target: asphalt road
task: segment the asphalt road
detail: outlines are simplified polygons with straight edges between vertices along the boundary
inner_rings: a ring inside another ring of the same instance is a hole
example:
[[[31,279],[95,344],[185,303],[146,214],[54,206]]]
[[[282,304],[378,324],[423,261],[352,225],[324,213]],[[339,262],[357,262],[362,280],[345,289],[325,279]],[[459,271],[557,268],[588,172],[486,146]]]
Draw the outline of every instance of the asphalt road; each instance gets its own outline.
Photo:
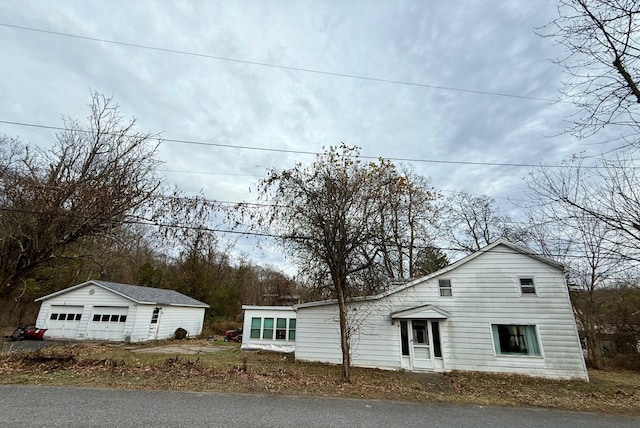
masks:
[[[0,427],[212,427],[368,427],[517,427],[521,428],[538,427],[640,427],[640,418],[536,409],[469,406],[444,404],[421,404],[389,401],[241,394],[118,390],[104,389],[0,385]]]

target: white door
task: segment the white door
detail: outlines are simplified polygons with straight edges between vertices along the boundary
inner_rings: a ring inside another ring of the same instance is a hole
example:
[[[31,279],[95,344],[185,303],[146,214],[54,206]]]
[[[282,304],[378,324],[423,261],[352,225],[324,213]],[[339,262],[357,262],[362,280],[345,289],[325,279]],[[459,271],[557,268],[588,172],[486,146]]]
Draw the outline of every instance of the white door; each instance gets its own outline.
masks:
[[[429,370],[433,369],[432,347],[431,346],[429,331],[429,324],[427,320],[410,320],[411,327],[410,352],[412,370]]]
[[[69,306],[59,305],[57,306],[51,306],[49,313],[49,318],[46,324],[47,332],[47,336],[56,338],[75,339],[77,336],[83,310],[83,306]]]
[[[99,340],[124,341],[124,331],[127,319],[128,307],[94,307],[87,333],[87,339]]]

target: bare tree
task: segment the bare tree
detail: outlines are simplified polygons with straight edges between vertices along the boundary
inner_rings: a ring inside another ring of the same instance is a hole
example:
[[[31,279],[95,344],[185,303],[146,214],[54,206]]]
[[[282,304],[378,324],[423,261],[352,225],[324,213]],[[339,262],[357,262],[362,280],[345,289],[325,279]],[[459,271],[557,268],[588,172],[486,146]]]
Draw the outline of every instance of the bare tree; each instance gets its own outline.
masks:
[[[432,245],[439,214],[439,209],[435,202],[442,196],[432,188],[428,179],[417,174],[413,169],[406,167],[398,169],[390,162],[386,162],[381,170],[381,176],[384,180],[381,197],[382,208],[379,225],[379,235],[382,239],[380,247],[381,252],[380,257],[386,275],[391,278],[398,279],[414,277],[417,273],[416,265],[418,258],[419,248],[424,248]]]
[[[3,137],[0,142],[0,298],[16,297],[24,280],[38,270],[66,256],[80,257],[80,254],[65,254],[66,249],[88,237],[108,235],[124,223],[129,215],[134,213],[151,199],[160,185],[156,172],[158,161],[156,157],[157,138],[149,133],[134,132],[135,121],[124,122],[112,100],[96,93],[92,95],[91,113],[87,127],[71,119],[65,120],[65,130],[59,133],[55,145],[49,150],[32,147],[17,140]]]
[[[382,159],[378,162],[363,163],[358,157],[358,150],[344,145],[337,147],[330,147],[307,168],[300,165],[284,171],[271,170],[259,187],[261,198],[270,202],[260,216],[253,211],[255,225],[270,227],[268,232],[276,235],[287,252],[298,261],[304,273],[322,287],[326,285],[338,302],[341,337],[342,363],[342,378],[348,382],[350,377],[350,339],[352,330],[349,325],[348,304],[351,298],[377,290],[376,283],[388,280],[387,271],[407,273],[406,259],[412,257],[406,248],[418,240],[420,219],[429,215],[419,209],[427,209],[434,196],[425,183],[410,183],[412,176],[399,174],[394,165]]]
[[[607,324],[605,309],[599,291],[611,285],[612,281],[623,271],[625,266],[611,245],[609,236],[612,232],[606,225],[588,216],[578,213],[567,226],[566,240],[571,240],[572,256],[565,259],[565,265],[571,288],[574,311],[586,338],[588,360],[592,367],[599,369],[604,367],[602,342],[601,335]]]
[[[600,158],[597,164],[583,165],[586,159],[577,157],[565,162],[565,167],[560,169],[541,168],[530,175],[527,184],[531,192],[540,204],[548,206],[548,210],[554,209],[550,218],[567,219],[578,216],[588,216],[604,224],[616,234],[609,234],[613,247],[624,259],[640,261],[640,180],[633,156],[636,151],[633,147],[617,152],[611,159]]]
[[[501,215],[492,198],[480,195],[473,195],[467,192],[461,191],[448,197],[446,203],[447,209],[443,214],[443,230],[445,237],[453,246],[455,250],[470,253],[477,251],[487,245],[500,238],[506,238],[517,244],[522,241],[525,233],[521,228],[516,227],[509,217]]]
[[[566,69],[568,78],[565,82],[564,95],[573,102],[582,110],[573,118],[574,125],[571,130],[575,135],[584,136],[593,135],[605,126],[619,125],[632,130],[637,134],[640,99],[639,79],[640,75],[640,4],[635,0],[559,0],[558,17],[544,28],[544,36],[553,38],[567,49],[568,55],[555,61]]]
[[[619,196],[611,193],[611,182],[603,181],[603,170],[581,169],[579,163],[563,169],[550,170],[544,168],[531,176],[528,183],[535,208],[537,226],[531,228],[532,236],[543,238],[542,252],[564,263],[570,288],[573,307],[587,346],[587,357],[592,368],[604,368],[602,334],[609,328],[611,315],[615,310],[604,304],[609,297],[608,292],[622,276],[627,275],[634,269],[631,235],[621,232],[619,223],[611,220],[621,213],[611,199]],[[613,168],[614,176],[623,173],[624,169]],[[623,309],[626,305],[620,305],[618,309]],[[607,220],[602,216],[612,216]]]

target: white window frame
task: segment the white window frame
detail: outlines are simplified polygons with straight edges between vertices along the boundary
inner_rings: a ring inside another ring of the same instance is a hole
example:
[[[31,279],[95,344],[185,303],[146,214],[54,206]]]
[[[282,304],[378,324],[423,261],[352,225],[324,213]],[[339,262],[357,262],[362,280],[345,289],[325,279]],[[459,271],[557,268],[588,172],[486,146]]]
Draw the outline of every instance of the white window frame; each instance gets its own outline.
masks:
[[[501,358],[544,358],[541,340],[540,341],[539,329],[536,324],[526,323],[506,323],[501,321],[496,323],[490,323],[489,327],[491,334],[495,356]],[[514,327],[530,327],[529,331],[533,331],[531,339],[535,341],[534,351],[531,350],[531,346],[528,346],[529,353],[519,353],[515,352],[511,353],[507,352],[502,352],[500,344],[498,328],[499,326]],[[536,351],[538,353],[532,353]]]
[[[453,297],[452,290],[452,284],[451,279],[438,279],[438,283],[439,295],[441,297]],[[443,282],[445,285],[448,281],[448,286],[443,286]]]
[[[517,277],[517,284],[519,288],[520,294],[522,296],[537,296],[538,292],[536,284],[536,280],[534,276],[532,275],[521,275]],[[523,291],[523,287],[522,282],[523,279],[530,279],[531,281],[531,285],[529,286],[525,286],[525,287],[534,289],[533,290],[533,292],[527,292]]]

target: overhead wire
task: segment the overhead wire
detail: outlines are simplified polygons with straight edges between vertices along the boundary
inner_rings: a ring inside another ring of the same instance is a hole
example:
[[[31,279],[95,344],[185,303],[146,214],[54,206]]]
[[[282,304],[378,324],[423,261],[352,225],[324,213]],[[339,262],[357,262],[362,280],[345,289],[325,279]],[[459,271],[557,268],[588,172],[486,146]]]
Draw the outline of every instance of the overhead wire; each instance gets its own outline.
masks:
[[[558,102],[571,102],[567,101],[514,94],[469,89],[421,83],[344,73],[300,67],[234,58],[189,51],[147,45],[143,44],[126,42],[95,37],[86,36],[65,32],[55,31],[5,23],[0,22],[0,26],[21,30],[97,42],[105,43],[122,46],[162,52],[217,60],[293,71],[368,81],[401,85],[434,89],[467,93],[528,100],[549,102],[553,103]]]
[[[135,217],[122,220],[122,224],[128,224],[146,226],[163,227],[173,229],[182,229],[202,231],[206,232],[228,234],[257,237],[264,237],[280,239],[287,239],[292,237],[285,235],[280,235],[272,233],[240,230],[213,228],[205,226],[197,226],[185,224],[179,224],[163,223],[156,220],[152,220],[144,218]],[[469,252],[464,248],[447,247],[431,245],[417,245],[413,248],[420,249],[434,249],[443,251],[462,252]],[[584,255],[560,254],[545,254],[528,251],[527,254],[534,256],[538,256],[548,258],[550,257],[583,259]],[[0,207],[0,211],[7,212],[14,212],[22,214],[50,214],[49,212],[33,210]],[[85,219],[92,219],[96,217],[83,216],[71,213],[64,213],[66,217]],[[496,250],[492,249],[488,250],[479,249],[478,252],[492,252],[506,254],[512,254],[512,252]],[[301,236],[294,238],[298,240],[309,240],[314,238]],[[613,259],[614,256],[608,257],[602,256],[603,260]]]
[[[528,163],[498,162],[460,161],[452,160],[416,158],[398,157],[372,156],[370,155],[358,155],[357,158],[372,160],[384,159],[392,161],[419,163],[450,164],[459,165],[486,166],[511,167],[519,167],[536,168],[540,167],[549,168],[565,168],[567,165],[538,164]],[[262,147],[198,141],[185,139],[163,138],[158,138],[159,141],[225,148],[249,150],[280,153],[311,155],[317,156],[322,154],[322,152],[288,149],[284,149],[269,147]],[[72,131],[89,133],[93,131],[66,127],[38,124],[0,119],[0,123],[17,126],[30,127],[60,131]],[[581,167],[585,169],[597,169],[600,167],[587,165]]]

